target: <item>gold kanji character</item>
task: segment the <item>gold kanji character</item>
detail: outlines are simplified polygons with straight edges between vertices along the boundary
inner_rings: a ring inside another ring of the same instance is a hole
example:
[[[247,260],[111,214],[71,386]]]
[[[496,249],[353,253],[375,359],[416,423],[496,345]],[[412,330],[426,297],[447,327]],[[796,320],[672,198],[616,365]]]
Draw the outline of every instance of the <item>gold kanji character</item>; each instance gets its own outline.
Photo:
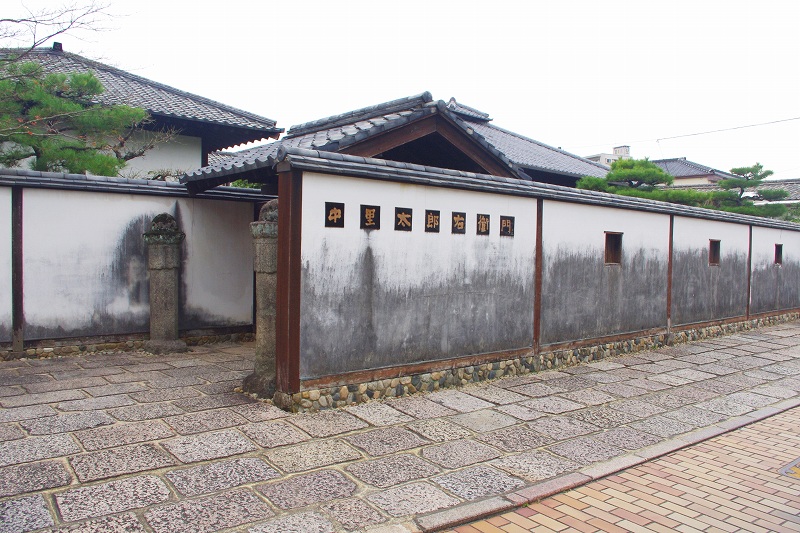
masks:
[[[364,212],[365,222],[365,226],[371,226],[375,225],[375,221],[376,209],[374,208],[365,208]]]
[[[487,216],[483,215],[479,215],[478,224],[478,230],[479,232],[484,233],[489,231],[489,219]]]
[[[328,220],[335,223],[342,217],[342,212],[340,208],[335,207],[330,209],[328,217]]]
[[[403,212],[397,213],[398,225],[404,227],[411,227],[411,214]]]

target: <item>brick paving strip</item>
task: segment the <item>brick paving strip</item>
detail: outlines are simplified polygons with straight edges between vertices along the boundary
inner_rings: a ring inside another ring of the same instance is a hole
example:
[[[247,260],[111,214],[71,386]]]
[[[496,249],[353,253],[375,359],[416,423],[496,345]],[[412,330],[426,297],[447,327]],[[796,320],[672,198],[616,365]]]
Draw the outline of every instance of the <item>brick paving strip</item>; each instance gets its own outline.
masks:
[[[792,323],[550,371],[311,414],[292,415],[233,391],[252,367],[253,345],[216,345],[195,348],[191,353],[162,356],[131,352],[0,362],[0,532],[145,532],[348,532],[400,533],[458,527],[457,531],[640,530],[798,530],[800,480],[778,472],[800,457],[797,433],[800,401],[800,323]],[[464,522],[495,515],[478,526],[458,526]]]
[[[561,531],[599,532],[735,531],[762,532],[800,532],[800,477],[793,476],[792,466],[800,457],[800,409],[796,408],[653,460],[506,513],[452,529],[449,533],[501,533],[531,531],[546,533]]]

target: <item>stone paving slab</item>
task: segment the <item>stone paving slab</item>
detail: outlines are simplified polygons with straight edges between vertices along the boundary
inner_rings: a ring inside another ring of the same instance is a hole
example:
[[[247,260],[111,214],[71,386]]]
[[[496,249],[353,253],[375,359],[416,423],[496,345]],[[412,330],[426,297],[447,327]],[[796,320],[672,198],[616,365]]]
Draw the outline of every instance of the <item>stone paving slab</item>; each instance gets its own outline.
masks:
[[[0,468],[0,497],[15,495],[69,485],[74,479],[61,461],[43,461],[34,463],[28,463]]]
[[[268,505],[248,490],[240,489],[212,496],[152,507],[144,514],[146,522],[157,533],[205,533],[238,526],[274,516],[273,512]]]
[[[113,424],[115,419],[103,411],[87,411],[71,414],[66,414],[49,417],[25,420],[21,421],[20,424],[30,435],[43,435],[74,432],[80,430]]]
[[[753,332],[598,361],[594,363],[402,398],[393,398],[316,414],[292,415],[232,390],[252,365],[253,345],[205,345],[192,352],[155,357],[142,352],[0,362],[0,402],[20,397],[0,406],[0,514],[19,531],[94,531],[155,532],[189,531],[186,520],[194,520],[192,531],[290,531],[294,530],[404,532],[445,526],[460,517],[506,509],[707,439],[800,406],[800,324],[787,324]],[[161,499],[166,486],[170,499]]]
[[[349,497],[354,493],[357,487],[354,482],[336,470],[321,470],[313,473],[299,475],[283,481],[278,481],[259,486],[258,489],[268,500],[281,509],[293,509],[340,498]],[[320,490],[323,486],[325,490]]]
[[[190,463],[228,457],[256,450],[257,446],[239,432],[235,430],[225,430],[216,432],[175,438],[166,441],[162,444],[170,453],[183,463]]]
[[[216,492],[237,487],[242,485],[266,481],[280,477],[279,473],[260,458],[249,457],[251,458],[239,458],[228,461],[208,463],[191,468],[168,471],[165,476],[179,492],[187,496],[194,496]]]
[[[132,513],[120,514],[122,515],[110,516],[86,521],[80,524],[52,530],[52,533],[147,533],[144,527]]]
[[[107,448],[112,448],[126,445],[163,439],[174,436],[175,432],[159,420],[148,420],[141,422],[134,422],[126,424],[118,424],[80,431],[73,434],[87,451],[94,451]]]
[[[67,454],[78,453],[80,449],[72,437],[68,434],[45,436],[33,436],[23,439],[0,443],[0,467],[63,456]]]
[[[0,501],[0,522],[5,533],[21,533],[31,531],[53,525],[54,522],[47,507],[46,503],[42,495],[36,495],[10,500]]]
[[[155,444],[148,443],[119,447],[70,457],[70,464],[81,482],[85,482],[151,470],[177,464],[177,462]]]
[[[76,521],[88,518],[94,518],[138,508],[142,508],[167,501],[170,495],[170,491],[166,485],[160,478],[153,476],[138,476],[85,487],[80,487],[55,494],[55,502],[64,521]]]
[[[347,471],[360,480],[371,485],[382,488],[387,488],[400,483],[417,479],[421,479],[429,477],[440,472],[439,468],[430,463],[410,454],[401,454],[373,460],[355,463],[348,466]]]

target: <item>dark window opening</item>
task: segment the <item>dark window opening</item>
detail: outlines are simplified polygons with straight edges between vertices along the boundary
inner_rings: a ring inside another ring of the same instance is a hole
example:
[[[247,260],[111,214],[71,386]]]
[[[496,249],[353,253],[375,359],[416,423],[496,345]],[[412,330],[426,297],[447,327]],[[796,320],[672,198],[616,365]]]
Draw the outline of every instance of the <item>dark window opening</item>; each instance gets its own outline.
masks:
[[[720,240],[709,240],[709,265],[714,266],[719,266],[720,262]]]
[[[777,265],[782,265],[783,259],[783,245],[781,244],[775,244],[774,263]]]
[[[621,264],[622,252],[622,233],[605,232],[605,264]]]

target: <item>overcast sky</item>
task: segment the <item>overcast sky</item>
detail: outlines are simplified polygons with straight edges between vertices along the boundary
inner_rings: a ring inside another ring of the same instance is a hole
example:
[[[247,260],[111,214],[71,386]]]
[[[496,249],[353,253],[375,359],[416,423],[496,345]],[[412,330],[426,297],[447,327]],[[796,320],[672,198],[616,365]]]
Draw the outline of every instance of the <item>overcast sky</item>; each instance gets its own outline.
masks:
[[[283,127],[426,91],[445,101],[451,98],[490,114],[494,124],[582,156],[611,151],[612,147],[628,143],[634,157],[656,159],[680,157],[723,170],[760,162],[781,178],[800,178],[800,120],[786,120],[800,117],[800,4],[797,0],[725,1],[683,0],[653,1],[416,1],[245,1],[111,0],[105,30],[97,33],[60,36],[65,50],[94,58],[145,77],[274,119]],[[55,5],[54,0],[25,0],[24,5],[34,10]],[[783,122],[702,135],[674,137],[776,121]]]

